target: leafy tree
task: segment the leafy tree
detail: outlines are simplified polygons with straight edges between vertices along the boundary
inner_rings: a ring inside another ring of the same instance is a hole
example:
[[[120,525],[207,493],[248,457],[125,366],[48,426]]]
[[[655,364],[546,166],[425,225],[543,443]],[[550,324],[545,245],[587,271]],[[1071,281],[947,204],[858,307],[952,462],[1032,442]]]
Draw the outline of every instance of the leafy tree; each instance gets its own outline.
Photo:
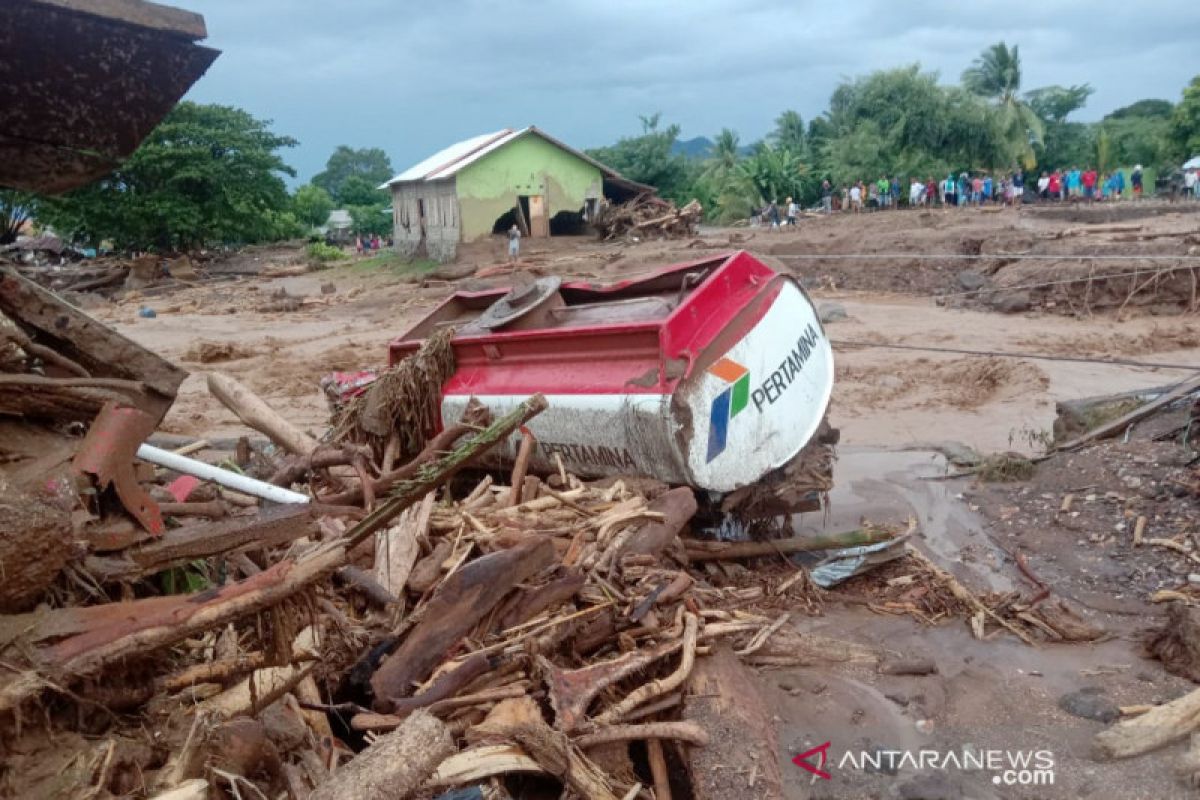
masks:
[[[764,203],[774,201],[782,203],[790,196],[803,203],[806,192],[805,180],[808,175],[808,168],[796,154],[785,148],[765,146],[758,149],[756,153],[739,164],[738,170],[753,187]]]
[[[394,175],[390,160],[386,153],[380,148],[369,148],[355,149],[341,144],[328,159],[325,169],[313,177],[312,183],[324,189],[341,206],[353,204],[353,198],[347,199],[343,195],[345,183],[353,177],[359,178],[373,189],[387,181]]]
[[[372,182],[360,175],[350,175],[342,184],[340,192],[336,199],[343,206],[347,207],[351,206],[384,205],[389,201],[389,192],[377,188],[379,184]]]
[[[393,226],[392,216],[386,213],[383,205],[351,205],[347,207],[352,221],[352,232],[365,236],[376,234],[384,236],[392,232]]]
[[[731,129],[723,129],[715,139],[712,156],[705,164],[700,183],[696,188],[696,193],[706,195],[704,202],[710,217],[719,221],[726,222],[747,217],[760,200],[757,190],[739,166],[741,161],[739,136]]]
[[[96,245],[106,239],[119,249],[168,249],[197,247],[210,242],[238,243],[273,240],[298,234],[298,225],[281,175],[295,175],[277,151],[296,144],[295,139],[270,132],[269,122],[257,119],[242,109],[219,105],[203,105],[188,101],[176,106],[126,161],[112,173],[93,184],[59,198],[42,200],[38,220],[49,224],[65,236]]]
[[[311,184],[307,184],[298,188],[293,198],[293,210],[299,221],[311,228],[320,226],[326,223],[334,206],[333,200],[328,193],[320,187]]]
[[[1197,75],[1183,91],[1183,97],[1180,103],[1174,107],[1167,132],[1167,142],[1171,155],[1184,160],[1200,153],[1200,75]]]
[[[1118,109],[1106,115],[1105,119],[1121,119],[1131,117],[1169,119],[1175,107],[1170,101],[1159,99],[1143,99]]]
[[[0,189],[0,245],[7,244],[14,242],[25,223],[34,217],[37,200],[36,196],[30,193],[11,189]]]
[[[1034,145],[1042,141],[1044,127],[1041,120],[1031,107],[1020,99],[1021,71],[1019,47],[1015,45],[1010,49],[1003,41],[986,49],[962,75],[963,86],[972,93],[993,100],[999,113],[999,124],[1007,150],[1014,160],[1020,160],[1026,168],[1031,169],[1037,164]]]
[[[649,116],[639,116],[643,129],[641,136],[621,138],[615,145],[589,150],[588,155],[635,181],[656,187],[662,196],[680,202],[690,201],[695,193],[695,182],[701,167],[693,165],[685,156],[671,152],[680,130],[677,125],[670,125],[663,129],[659,128],[661,115],[656,113]]]
[[[1086,105],[1087,100],[1095,90],[1088,84],[1066,87],[1053,85],[1031,90],[1024,95],[1029,106],[1044,122],[1063,123],[1070,114]]]
[[[793,110],[786,110],[775,119],[775,128],[768,138],[777,147],[785,149],[798,156],[802,157],[807,153],[805,127],[802,118],[799,113]]]

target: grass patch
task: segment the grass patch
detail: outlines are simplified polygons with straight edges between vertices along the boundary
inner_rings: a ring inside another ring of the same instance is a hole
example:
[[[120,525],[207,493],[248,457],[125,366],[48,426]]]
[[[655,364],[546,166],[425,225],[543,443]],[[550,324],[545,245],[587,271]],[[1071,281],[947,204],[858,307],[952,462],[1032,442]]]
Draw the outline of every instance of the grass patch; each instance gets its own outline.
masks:
[[[410,259],[392,251],[378,253],[369,257],[354,260],[350,265],[352,270],[364,272],[387,273],[398,277],[421,276],[427,275],[439,266],[437,262],[430,259]]]
[[[976,471],[977,478],[984,482],[1013,482],[1029,480],[1034,475],[1036,468],[1032,461],[1015,453],[1000,453],[989,455],[983,459]]]

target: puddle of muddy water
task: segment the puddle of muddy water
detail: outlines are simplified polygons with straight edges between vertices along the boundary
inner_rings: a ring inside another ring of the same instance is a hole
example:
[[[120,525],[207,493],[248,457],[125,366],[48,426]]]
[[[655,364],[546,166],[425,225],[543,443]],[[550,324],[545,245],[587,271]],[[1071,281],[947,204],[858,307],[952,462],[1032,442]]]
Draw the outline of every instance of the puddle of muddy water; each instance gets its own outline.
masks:
[[[941,454],[928,451],[895,451],[863,447],[842,447],[834,468],[834,489],[830,492],[827,513],[797,515],[791,520],[795,535],[816,534],[856,529],[865,521],[881,524],[903,525],[911,517],[918,523],[917,543],[938,563],[956,574],[968,565],[977,589],[1004,591],[1012,589],[1012,581],[1001,567],[1006,556],[983,533],[980,519],[971,511],[961,497],[961,481],[940,480],[947,474],[947,463]]]

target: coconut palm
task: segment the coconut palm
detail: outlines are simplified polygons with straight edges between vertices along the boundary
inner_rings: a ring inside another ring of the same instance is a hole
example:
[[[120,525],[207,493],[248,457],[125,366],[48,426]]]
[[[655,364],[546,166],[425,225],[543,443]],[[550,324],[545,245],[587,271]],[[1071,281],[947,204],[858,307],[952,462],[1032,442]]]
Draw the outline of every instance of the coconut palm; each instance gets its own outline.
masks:
[[[1028,170],[1037,165],[1033,145],[1042,143],[1043,125],[1037,114],[1020,98],[1021,72],[1019,47],[1015,45],[1010,49],[1003,41],[986,48],[962,75],[963,86],[970,92],[993,100],[999,116],[998,123],[1011,155],[1022,162]]]
[[[717,135],[714,143],[712,156],[707,161],[702,176],[711,188],[716,208],[715,217],[720,221],[726,222],[746,217],[757,203],[757,194],[753,185],[737,167],[741,161],[739,139],[736,132],[726,128]]]

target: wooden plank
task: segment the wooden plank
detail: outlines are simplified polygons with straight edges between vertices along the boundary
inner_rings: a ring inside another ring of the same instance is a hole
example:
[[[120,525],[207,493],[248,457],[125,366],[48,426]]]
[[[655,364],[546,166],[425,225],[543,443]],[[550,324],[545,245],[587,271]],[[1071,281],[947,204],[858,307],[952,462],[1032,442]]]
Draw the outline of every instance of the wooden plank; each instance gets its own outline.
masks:
[[[151,29],[181,36],[190,40],[207,38],[206,24],[202,15],[182,9],[141,0],[33,0],[39,4],[100,18],[109,22]]]
[[[1057,452],[1071,450],[1095,440],[1117,435],[1129,425],[1149,416],[1158,410],[1200,389],[1200,372],[1162,396],[1128,413],[1117,419],[1096,428],[1080,436],[1054,447]]]

